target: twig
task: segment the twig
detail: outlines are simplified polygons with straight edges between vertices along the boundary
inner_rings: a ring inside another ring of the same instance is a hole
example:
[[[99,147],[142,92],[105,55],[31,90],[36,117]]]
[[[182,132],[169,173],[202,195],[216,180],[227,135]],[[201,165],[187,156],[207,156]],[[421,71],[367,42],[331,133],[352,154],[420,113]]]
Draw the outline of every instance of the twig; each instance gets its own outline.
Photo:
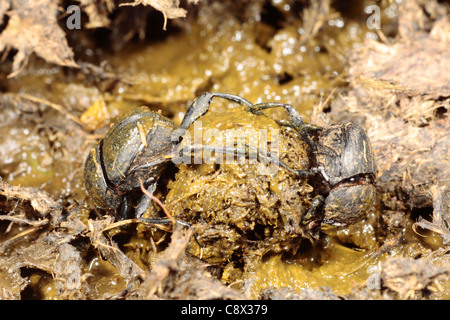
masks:
[[[106,227],[102,229],[102,233],[103,232],[119,227],[129,224],[134,223],[140,223],[144,222],[136,218],[131,218],[133,219],[129,219],[116,222],[110,224]],[[172,229],[165,227],[167,226],[157,224],[149,223],[147,223],[154,226],[164,231],[170,232],[169,231]]]
[[[53,103],[44,99],[39,98],[31,95],[25,94],[18,94],[18,96],[24,99],[43,104],[48,106],[54,109],[67,117],[76,123],[81,126],[83,125],[81,121],[76,117],[71,114],[60,105],[58,104]]]
[[[320,110],[322,110],[326,107],[325,106],[331,98],[334,93],[336,89],[337,88],[333,88],[331,92],[326,99],[322,104],[320,107]]]
[[[48,224],[50,220],[48,219],[46,219],[35,221],[30,220],[13,216],[4,215],[0,215],[0,220],[6,220],[17,223],[22,224],[26,224],[36,227],[42,226]]]
[[[40,226],[34,226],[17,234],[11,238],[6,240],[3,244],[2,242],[2,247],[0,247],[1,248],[6,245],[9,245],[14,242],[20,238],[32,233],[35,231],[36,231],[42,227],[42,225],[38,225]]]

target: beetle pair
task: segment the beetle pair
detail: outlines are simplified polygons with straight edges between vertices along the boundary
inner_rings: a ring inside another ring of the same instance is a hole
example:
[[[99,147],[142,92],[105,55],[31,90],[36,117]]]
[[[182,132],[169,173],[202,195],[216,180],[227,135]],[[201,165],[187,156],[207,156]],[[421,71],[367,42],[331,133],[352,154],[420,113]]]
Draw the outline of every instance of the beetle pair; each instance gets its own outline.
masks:
[[[375,177],[375,167],[374,158],[370,142],[364,130],[355,124],[332,125],[324,128],[304,123],[297,110],[288,104],[271,102],[254,104],[243,98],[232,94],[207,92],[198,97],[188,109],[179,128],[170,120],[143,107],[137,109],[117,122],[109,131],[106,136],[93,147],[88,156],[85,167],[85,182],[87,190],[96,205],[102,208],[114,211],[123,219],[130,210],[129,198],[133,190],[137,189],[142,183],[150,193],[154,192],[160,174],[172,157],[179,152],[176,148],[186,129],[208,111],[211,102],[214,97],[224,98],[242,105],[250,112],[261,115],[263,109],[283,107],[289,118],[289,122],[279,123],[290,128],[310,146],[316,159],[317,166],[309,170],[293,170],[279,160],[268,154],[274,162],[295,173],[301,178],[308,178],[319,173],[329,186],[329,196],[325,199],[321,196],[317,196],[312,203],[310,213],[323,206],[324,211],[323,224],[340,227],[344,227],[359,220],[373,204],[375,191],[374,183]],[[143,194],[136,208],[135,215],[140,219],[149,206],[151,199]],[[141,219],[151,223],[168,223],[169,219]],[[313,131],[320,132],[317,144],[313,142],[309,135]],[[229,149],[221,148],[225,152],[236,152],[239,147]]]

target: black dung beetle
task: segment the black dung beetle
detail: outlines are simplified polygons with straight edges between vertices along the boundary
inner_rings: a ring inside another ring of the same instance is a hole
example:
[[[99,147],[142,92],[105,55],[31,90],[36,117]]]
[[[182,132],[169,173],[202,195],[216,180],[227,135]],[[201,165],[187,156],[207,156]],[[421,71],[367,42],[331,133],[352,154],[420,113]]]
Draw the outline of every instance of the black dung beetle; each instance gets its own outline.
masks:
[[[253,106],[250,102],[238,96],[224,93],[212,93],[206,92],[196,99],[188,109],[179,128],[169,119],[154,112],[149,111],[146,107],[140,107],[122,117],[110,129],[104,138],[97,143],[91,150],[86,160],[84,173],[86,189],[95,204],[99,207],[117,213],[119,220],[127,217],[130,211],[128,198],[131,192],[139,188],[142,183],[151,194],[154,190],[161,172],[176,151],[175,148],[178,144],[186,129],[197,119],[207,112],[212,99],[218,97],[230,100],[246,107]],[[136,209],[135,215],[140,218],[148,208],[151,199],[143,195]],[[157,221],[162,223],[165,219]]]
[[[375,198],[375,175],[376,169],[373,151],[369,140],[366,133],[361,127],[354,123],[348,122],[349,123],[331,125],[324,128],[321,132],[317,146],[317,161],[321,174],[329,184],[331,189],[324,203],[324,218],[323,223],[330,226],[339,227],[345,227],[356,222],[366,214],[373,206]]]
[[[126,215],[128,201],[123,201],[124,196],[134,189],[140,187],[141,182],[147,186],[155,182],[165,164],[165,160],[161,158],[161,154],[170,154],[173,144],[170,139],[172,133],[177,127],[172,121],[156,113],[150,111],[145,107],[140,107],[119,120],[109,131],[106,136],[93,147],[88,156],[85,166],[85,186],[95,204],[102,208],[116,211],[122,206],[122,211],[118,214]]]
[[[376,169],[374,156],[371,144],[365,131],[359,126],[351,122],[331,125],[324,128],[303,122],[298,111],[289,104],[275,103],[255,105],[249,108],[253,112],[259,112],[264,109],[278,107],[283,107],[288,115],[291,121],[279,123],[293,129],[299,134],[300,138],[304,139],[312,149],[316,157],[317,167],[313,167],[310,171],[302,171],[298,172],[299,177],[307,178],[320,173],[329,187],[329,193],[325,200],[321,194],[315,198],[308,213],[308,218],[312,217],[317,209],[323,205],[324,215],[322,219],[322,228],[326,229],[331,227],[344,228],[363,218],[373,206],[375,199],[375,177]],[[311,131],[320,132],[317,145],[308,137]]]

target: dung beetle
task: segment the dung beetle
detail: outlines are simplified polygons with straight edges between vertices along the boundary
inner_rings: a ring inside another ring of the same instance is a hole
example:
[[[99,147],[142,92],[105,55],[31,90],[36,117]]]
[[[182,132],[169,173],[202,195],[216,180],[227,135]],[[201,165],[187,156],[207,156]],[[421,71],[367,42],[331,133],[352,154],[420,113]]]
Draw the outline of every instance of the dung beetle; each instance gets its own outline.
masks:
[[[255,105],[249,109],[253,112],[259,112],[264,109],[283,106],[289,118],[289,122],[279,122],[295,131],[311,146],[316,159],[316,166],[309,171],[297,172],[302,177],[311,177],[319,172],[328,186],[328,195],[325,199],[321,194],[315,197],[306,218],[313,216],[318,208],[323,206],[322,228],[326,229],[331,227],[344,228],[356,222],[365,216],[373,205],[375,200],[375,177],[376,169],[373,151],[370,141],[365,131],[355,123],[335,124],[323,128],[315,125],[304,123],[298,111],[289,104],[281,104],[274,103]],[[309,135],[311,131],[320,132],[317,144],[310,139]]]
[[[86,160],[84,173],[86,189],[93,201],[98,207],[115,212],[119,219],[125,219],[130,214],[130,196],[133,190],[138,189],[143,184],[151,194],[154,191],[160,174],[176,151],[177,146],[186,129],[196,120],[208,111],[212,98],[218,97],[230,100],[248,108],[253,105],[248,101],[236,95],[221,93],[212,93],[206,92],[197,98],[189,107],[179,127],[171,120],[154,112],[149,111],[146,107],[140,107],[122,117],[110,129],[104,138],[97,143],[91,150]],[[135,215],[140,219],[148,208],[151,200],[145,194],[140,200],[136,208]],[[168,221],[163,219],[156,219],[152,221],[147,218],[148,222],[162,223]]]
[[[161,154],[171,153],[172,145],[170,138],[172,133],[177,127],[172,121],[156,113],[148,111],[146,107],[140,107],[119,120],[109,131],[106,136],[91,149],[85,164],[85,186],[94,203],[101,208],[113,210],[120,214],[120,218],[124,218],[128,212],[128,199],[124,199],[132,190],[139,187],[141,182],[147,186],[155,183],[164,166],[165,159],[161,159]]]
[[[345,227],[358,221],[373,206],[375,198],[375,175],[376,169],[373,151],[369,140],[366,133],[361,127],[354,123],[350,122],[343,124],[336,124],[325,127],[321,132],[317,146],[317,161],[319,169],[323,177],[329,184],[331,189],[324,203],[324,217],[323,224],[338,227]]]

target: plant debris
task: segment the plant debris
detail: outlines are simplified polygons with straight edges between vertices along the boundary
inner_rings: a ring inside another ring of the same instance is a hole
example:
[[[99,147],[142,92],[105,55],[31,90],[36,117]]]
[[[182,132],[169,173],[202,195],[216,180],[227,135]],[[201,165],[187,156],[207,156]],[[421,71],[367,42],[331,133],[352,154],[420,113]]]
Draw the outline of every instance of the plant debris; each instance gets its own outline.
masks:
[[[13,71],[8,77],[13,77],[19,73],[26,65],[31,54],[35,53],[48,62],[70,67],[79,67],[74,60],[72,49],[68,45],[64,32],[59,26],[57,20],[57,13],[58,7],[57,2],[50,0],[45,0],[37,2],[26,0],[13,0],[9,10],[9,20],[7,25],[0,35],[0,52],[14,48],[18,51],[14,58]],[[2,6],[7,8],[6,1],[2,1]],[[6,10],[0,14],[7,14]]]
[[[413,225],[415,231],[418,227],[430,230],[437,233],[442,237],[444,245],[450,245],[450,189],[447,185],[439,186],[431,186],[431,193],[433,200],[433,213],[431,222],[420,216],[419,220]]]
[[[52,220],[55,224],[61,221],[61,216],[63,208],[62,205],[53,200],[46,192],[40,191],[30,187],[20,187],[12,186],[5,182],[0,179],[0,195],[5,197],[8,199],[17,199],[21,201],[28,201],[36,212],[38,213],[40,218],[46,218],[48,214],[52,217]],[[28,224],[34,224],[29,222]]]
[[[414,260],[410,258],[394,258],[389,260],[388,260],[382,265],[381,278],[382,286],[396,292],[403,299],[413,298],[417,291],[432,290],[439,290],[439,281],[447,279],[450,272],[450,268],[442,268],[438,269],[428,262],[421,260]]]

